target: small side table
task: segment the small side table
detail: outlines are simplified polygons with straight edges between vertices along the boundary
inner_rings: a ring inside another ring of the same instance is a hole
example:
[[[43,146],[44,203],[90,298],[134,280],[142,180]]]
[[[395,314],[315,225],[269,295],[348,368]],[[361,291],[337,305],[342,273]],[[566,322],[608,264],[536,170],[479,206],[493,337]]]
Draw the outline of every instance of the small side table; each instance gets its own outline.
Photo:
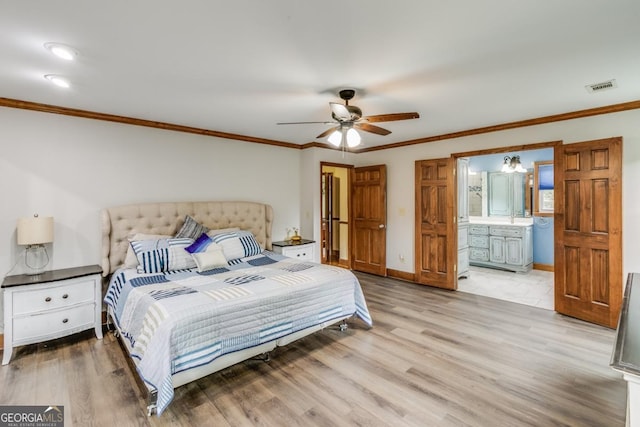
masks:
[[[273,251],[288,257],[296,258],[301,260],[314,261],[314,245],[315,241],[306,239],[304,239],[297,241],[288,240],[272,242]]]
[[[93,328],[98,339],[102,339],[101,310],[101,267],[97,265],[47,271],[38,275],[15,275],[6,277],[1,286],[4,298],[4,348],[2,365],[7,365],[11,358],[14,347],[41,342],[62,337]]]

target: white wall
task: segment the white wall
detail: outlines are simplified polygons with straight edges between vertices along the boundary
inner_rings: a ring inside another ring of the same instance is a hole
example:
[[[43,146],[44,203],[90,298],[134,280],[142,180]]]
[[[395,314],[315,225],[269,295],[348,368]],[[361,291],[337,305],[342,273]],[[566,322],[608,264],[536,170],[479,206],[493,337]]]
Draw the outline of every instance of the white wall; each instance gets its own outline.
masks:
[[[625,276],[629,271],[640,271],[640,216],[640,199],[637,195],[640,175],[640,110],[590,117],[442,141],[359,154],[348,158],[357,166],[387,164],[387,214],[388,218],[387,251],[387,268],[414,273],[414,161],[447,157],[455,153],[515,145],[563,140],[565,144],[618,136],[623,136],[623,268]],[[336,151],[318,149],[315,153],[303,153],[303,159],[308,165],[304,172],[304,187],[310,190],[303,195],[302,203],[306,210],[313,209],[314,215],[313,223],[315,236],[319,236],[319,206],[314,202],[319,199],[319,161],[336,161]],[[400,261],[400,255],[404,255],[404,261]]]
[[[624,271],[640,271],[640,249],[634,242],[640,241],[640,198],[635,197],[635,188],[640,180],[640,119],[640,110],[591,117],[369,153],[353,154],[318,148],[297,150],[71,117],[6,108],[0,108],[0,271],[3,276],[16,261],[21,248],[15,243],[15,226],[17,218],[38,213],[55,217],[55,241],[53,245],[53,269],[100,262],[99,211],[106,206],[149,201],[204,200],[253,200],[272,204],[275,210],[274,239],[285,238],[287,227],[300,226],[303,237],[318,239],[320,235],[320,161],[358,165],[387,164],[387,182],[388,218],[387,263],[389,268],[409,272],[414,272],[414,160],[445,157],[452,153],[506,146],[560,140],[569,143],[623,135],[623,217]]]
[[[23,248],[16,245],[15,227],[17,219],[37,212],[42,216],[53,216],[55,241],[49,248],[52,253],[50,268],[63,268],[89,264],[100,264],[100,210],[109,206],[142,202],[216,200],[248,200],[271,204],[274,210],[274,240],[284,239],[287,227],[300,226],[301,186],[299,178],[301,150],[291,149],[73,117],[0,107],[0,277],[4,276],[17,261],[18,266],[11,274],[21,273]]]

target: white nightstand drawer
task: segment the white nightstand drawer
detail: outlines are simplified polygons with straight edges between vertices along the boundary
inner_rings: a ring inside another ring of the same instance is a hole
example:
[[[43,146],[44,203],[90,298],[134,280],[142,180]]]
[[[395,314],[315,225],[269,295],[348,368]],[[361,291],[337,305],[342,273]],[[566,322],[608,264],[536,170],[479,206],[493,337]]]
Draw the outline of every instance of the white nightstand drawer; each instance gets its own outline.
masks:
[[[14,345],[20,345],[20,341],[38,341],[42,338],[51,339],[63,336],[93,327],[95,322],[95,305],[93,302],[72,308],[41,314],[21,317],[16,317],[13,321],[13,337]]]
[[[13,314],[16,315],[39,312],[45,310],[53,310],[78,304],[84,302],[91,302],[95,300],[94,290],[95,286],[94,281],[85,278],[75,281],[69,281],[61,285],[53,283],[50,287],[46,287],[38,289],[19,291],[15,292],[13,299]]]
[[[295,246],[283,248],[282,254],[288,257],[290,257],[305,260],[313,260],[313,247],[312,243],[307,245],[303,245],[298,247],[293,247]]]

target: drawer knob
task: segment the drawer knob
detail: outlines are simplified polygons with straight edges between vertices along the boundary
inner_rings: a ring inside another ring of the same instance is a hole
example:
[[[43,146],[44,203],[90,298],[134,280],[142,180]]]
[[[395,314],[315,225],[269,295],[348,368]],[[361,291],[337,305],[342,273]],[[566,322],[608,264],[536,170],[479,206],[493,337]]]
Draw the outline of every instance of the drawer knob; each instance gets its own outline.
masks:
[[[62,298],[65,299],[67,299],[69,295],[67,294],[63,294]]]
[[[66,318],[62,320],[62,323],[67,323],[68,322],[68,318]]]
[[[51,301],[51,297],[46,297],[45,300],[45,302],[50,302]]]

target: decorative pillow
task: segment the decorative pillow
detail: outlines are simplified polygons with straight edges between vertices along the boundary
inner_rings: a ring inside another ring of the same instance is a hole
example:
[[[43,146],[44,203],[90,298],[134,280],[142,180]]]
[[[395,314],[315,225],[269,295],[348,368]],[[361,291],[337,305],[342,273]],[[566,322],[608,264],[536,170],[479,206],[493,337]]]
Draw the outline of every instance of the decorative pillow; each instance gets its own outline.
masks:
[[[140,240],[155,240],[167,238],[171,238],[173,236],[168,235],[148,234],[140,233],[136,233],[129,236],[127,240],[130,242]],[[126,268],[136,268],[139,264],[137,257],[130,244],[129,243],[123,267]]]
[[[210,230],[206,232],[209,237],[212,237],[216,235],[230,232],[234,231],[238,231],[241,230],[237,227],[229,227],[231,228],[217,229],[210,229]]]
[[[239,230],[240,231],[224,233],[212,236],[211,238],[213,242],[221,245],[227,261],[231,261],[237,259],[260,254],[262,250],[259,244],[251,232]]]
[[[206,233],[202,233],[192,244],[184,249],[191,254],[196,253],[205,252],[207,248],[213,241]]]
[[[199,272],[205,272],[216,268],[225,267],[228,265],[221,245],[214,243],[210,243],[204,252],[198,252],[191,254],[197,266]]]
[[[145,273],[157,273],[175,270],[195,268],[196,264],[192,257],[185,249],[194,242],[191,238],[169,238],[168,239],[150,240],[132,241],[131,246],[136,255],[139,263],[138,270]]]
[[[186,215],[184,223],[182,227],[174,237],[177,238],[189,238],[194,239],[198,238],[201,234],[206,233],[209,229],[203,225],[199,223],[189,215]]]

